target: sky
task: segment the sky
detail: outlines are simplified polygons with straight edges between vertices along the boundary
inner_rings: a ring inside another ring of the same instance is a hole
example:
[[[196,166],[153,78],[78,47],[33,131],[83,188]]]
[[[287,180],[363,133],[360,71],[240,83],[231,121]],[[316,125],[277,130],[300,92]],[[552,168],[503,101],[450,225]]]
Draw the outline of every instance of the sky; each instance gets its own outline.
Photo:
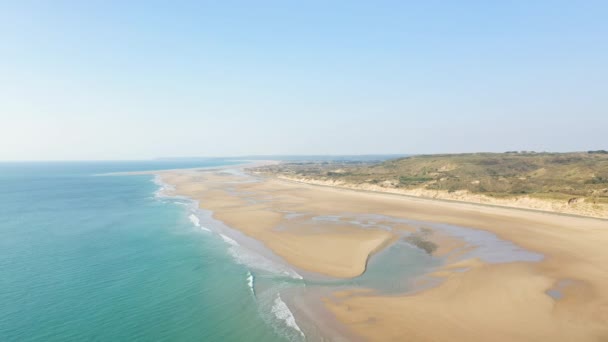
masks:
[[[608,1],[598,1],[168,1],[0,1],[0,160],[92,160],[143,159],[163,157],[324,154],[400,154],[524,150],[547,151],[574,151],[608,148]]]

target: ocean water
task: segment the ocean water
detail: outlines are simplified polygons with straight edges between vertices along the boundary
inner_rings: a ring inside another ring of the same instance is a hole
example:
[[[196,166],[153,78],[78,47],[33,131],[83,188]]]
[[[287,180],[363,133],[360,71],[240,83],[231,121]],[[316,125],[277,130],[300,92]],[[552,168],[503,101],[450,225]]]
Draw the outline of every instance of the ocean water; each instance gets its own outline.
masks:
[[[108,162],[0,163],[0,341],[320,341],[333,340],[336,336],[316,325],[322,318],[295,303],[320,302],[317,295],[343,289],[364,288],[390,294],[406,292],[412,288],[412,281],[441,264],[440,260],[401,240],[372,258],[364,275],[351,279],[331,279],[296,270],[254,240],[214,219],[211,212],[199,208],[197,203],[185,198],[166,196],[169,186],[153,175],[126,175],[119,172],[201,167],[228,166],[239,161],[218,159],[203,161]],[[337,217],[315,217],[326,224],[336,221]]]
[[[276,291],[267,290],[279,283],[270,276],[255,277],[252,269],[235,258],[230,238],[223,239],[203,226],[197,216],[191,213],[192,203],[157,196],[159,185],[154,183],[152,176],[97,176],[104,173],[145,170],[226,165],[229,161],[191,163],[178,161],[152,162],[23,163],[0,163],[0,341],[285,341],[303,339],[293,316]],[[268,297],[261,306],[262,297]]]

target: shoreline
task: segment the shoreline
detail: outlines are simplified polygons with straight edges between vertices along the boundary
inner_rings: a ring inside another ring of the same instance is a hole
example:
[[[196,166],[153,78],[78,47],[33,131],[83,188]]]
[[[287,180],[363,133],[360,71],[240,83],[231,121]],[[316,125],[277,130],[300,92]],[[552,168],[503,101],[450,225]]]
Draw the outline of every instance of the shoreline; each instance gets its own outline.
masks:
[[[215,239],[220,240],[227,245],[227,251],[233,259],[235,263],[243,265],[248,271],[246,281],[256,302],[260,301],[260,295],[256,289],[260,272],[265,273],[281,275],[299,281],[304,279],[292,266],[274,254],[260,242],[227,225],[213,218],[213,212],[201,207],[198,200],[190,197],[175,194],[175,188],[170,184],[163,181],[161,175],[157,173],[149,173],[155,177],[151,180],[159,187],[155,194],[157,198],[166,199],[184,204],[187,208],[188,218],[196,228],[200,229],[209,234],[215,235]],[[274,315],[274,318],[270,318],[266,315],[261,315],[262,319],[278,334],[292,341],[294,335],[284,331],[284,327],[276,327],[277,321],[295,331],[295,336],[301,335],[304,340],[305,334],[294,320],[294,312],[286,304],[286,298],[282,298],[279,292],[276,297],[263,294],[267,289],[261,292],[266,302],[257,304],[267,310],[267,314]],[[216,168],[204,168],[205,171],[226,169],[224,167]],[[254,259],[246,259],[254,255]],[[274,319],[276,322],[266,321]],[[195,168],[200,171],[203,168]],[[258,310],[263,309],[259,306]]]
[[[265,246],[259,241],[228,225],[221,221],[214,218],[213,211],[202,207],[199,200],[191,197],[176,194],[174,186],[162,180],[162,176],[155,172],[153,182],[160,187],[155,195],[161,198],[175,199],[188,202],[189,212],[189,219],[195,226],[207,232],[216,234],[227,243],[232,245],[236,242],[238,246],[247,249],[279,267],[284,267],[289,268],[294,273],[289,275],[295,279],[302,279],[302,277],[295,268],[277,255],[270,249]],[[226,167],[214,168],[205,170],[222,170]],[[189,170],[203,170],[202,168],[188,169]],[[176,171],[174,170],[163,170],[163,172],[168,171]],[[195,216],[195,219],[190,218]]]
[[[232,184],[239,184],[235,179],[239,177],[231,174],[226,174],[223,170],[235,168],[235,166],[221,168],[156,171],[150,172],[163,178],[163,182],[173,187],[171,193],[197,200],[201,209],[213,212],[214,219],[262,243],[289,264],[304,271],[337,278],[351,278],[361,275],[365,270],[366,262],[370,255],[380,247],[394,239],[393,235],[387,232],[379,231],[364,231],[347,227],[340,227],[338,234],[349,238],[340,240],[352,249],[347,254],[347,247],[335,250],[324,242],[304,232],[298,231],[294,233],[274,229],[280,222],[284,211],[267,210],[263,203],[248,203],[228,191],[224,191],[225,186],[218,182],[218,178],[225,178],[227,188]],[[317,256],[298,244],[308,245],[320,243],[324,245],[325,255],[337,259],[333,262],[317,263],[305,259],[304,254],[313,259]],[[179,177],[166,180],[177,173],[190,177],[204,177],[197,173],[203,173],[209,178],[207,184],[211,184],[211,189],[202,189],[204,181],[197,183],[198,188],[190,188],[191,184],[188,179],[185,183]],[[287,221],[283,224],[297,226],[295,230],[305,230],[304,223]],[[200,196],[199,191],[208,191],[211,196]],[[258,184],[260,183],[247,181],[241,184]],[[251,166],[246,164],[236,168],[241,169]],[[359,259],[356,263],[352,265],[352,258]],[[254,224],[250,223],[251,219],[257,222]],[[252,208],[244,210],[240,208]]]
[[[338,289],[344,290],[358,287],[352,284],[337,285],[342,277],[331,276],[300,268],[275,255],[272,249],[259,241],[254,241],[260,244],[260,248],[254,248],[255,253],[261,253],[261,257],[268,257],[267,252],[271,253],[270,260],[275,256],[279,258],[278,262],[284,264],[293,269],[298,273],[304,275],[306,281],[312,281],[313,285],[312,293],[303,295],[310,299],[314,298],[316,302],[314,305],[300,301],[296,298],[292,298],[289,293],[298,293],[295,288],[288,292],[282,301],[288,303],[295,303],[287,308],[291,308],[292,315],[296,317],[299,324],[313,330],[316,336],[320,336],[324,339],[328,338],[333,341],[356,341],[361,340],[358,336],[353,334],[348,327],[340,323],[334,315],[327,309],[322,300],[321,293],[325,294],[330,293]],[[198,171],[223,173],[225,169],[232,169],[234,166],[220,168],[161,171],[145,172],[145,174],[155,175],[153,181],[160,187],[158,192],[160,196],[185,200],[189,202],[194,206],[197,219],[195,226],[219,235],[226,241],[223,235],[223,230],[216,227],[209,229],[201,223],[206,221],[201,215],[213,220],[248,239],[253,239],[238,229],[227,225],[213,217],[213,211],[201,205],[200,201],[190,196],[180,195],[174,184],[163,180],[163,173],[168,172]],[[367,253],[362,271],[355,273],[353,278],[349,277],[344,279],[353,279],[366,272],[368,264],[373,257],[389,248],[399,237],[393,236],[388,239],[385,239]],[[323,316],[333,324],[322,323],[318,320],[318,314]],[[241,237],[230,236],[238,241],[239,246],[243,242]],[[244,264],[249,268],[257,269],[256,265]],[[258,292],[252,288],[252,293]],[[299,316],[305,322],[300,322]]]
[[[217,166],[206,166],[186,168],[163,169],[155,170],[129,171],[112,172],[96,174],[92,176],[110,176],[143,175],[157,175],[168,172],[197,171],[206,171],[223,170],[233,168],[245,170],[247,168],[259,167],[268,165],[272,165],[280,163],[280,161],[270,160],[239,160],[237,163]]]
[[[428,324],[439,319],[432,313],[446,306],[458,305],[459,299],[473,296],[473,300],[498,310],[506,310],[505,315],[514,319],[522,315],[521,306],[506,307],[493,297],[501,297],[496,291],[506,286],[507,293],[515,280],[517,291],[526,294],[525,303],[537,308],[536,316],[530,318],[528,333],[559,339],[551,334],[559,330],[552,326],[568,326],[562,338],[589,338],[605,331],[603,316],[589,318],[591,328],[583,330],[572,322],[573,317],[590,315],[578,309],[584,302],[602,312],[601,305],[608,302],[608,294],[602,287],[608,284],[608,272],[586,271],[580,267],[580,262],[598,257],[608,262],[608,257],[600,246],[603,241],[608,242],[605,220],[593,218],[554,214],[550,212],[449,201],[306,184],[248,174],[258,179],[253,182],[243,182],[239,175],[210,171],[163,171],[172,175],[176,193],[201,200],[200,207],[211,210],[216,219],[258,241],[282,257],[291,265],[319,273],[317,255],[307,256],[312,250],[315,254],[331,252],[321,247],[329,241],[340,244],[355,236],[356,245],[367,243],[363,259],[353,259],[352,254],[343,259],[328,259],[337,262],[348,259],[350,272],[344,273],[345,268],[325,268],[334,276],[366,274],[368,261],[377,253],[388,250],[387,245],[399,239],[398,235],[378,230],[383,223],[377,221],[371,229],[351,223],[360,215],[375,213],[409,220],[454,225],[491,233],[499,239],[512,242],[526,250],[541,253],[546,257],[538,262],[513,262],[494,264],[471,259],[450,261],[426,274],[439,280],[438,284],[416,291],[389,295],[349,290],[338,291],[341,297],[329,296],[321,300],[329,312],[358,336],[372,340],[408,337],[420,338],[432,336],[439,341],[454,336],[470,338],[467,332],[449,322],[467,322],[468,317],[459,311],[449,311],[451,317],[449,321],[439,322],[446,335],[440,335]],[[491,321],[487,328],[477,334],[490,334],[524,324]],[[595,289],[594,304],[570,294],[590,285]],[[562,279],[573,279],[572,283],[559,288],[559,300],[547,295]],[[581,230],[599,236],[591,242],[580,238]],[[393,226],[400,231],[412,231],[407,225],[393,222]],[[477,292],[495,293],[489,298],[477,298]],[[438,296],[446,296],[446,291],[450,294],[439,303],[432,299]],[[356,273],[352,267],[353,261],[362,265]],[[464,289],[453,285],[463,282],[468,284]],[[552,308],[562,308],[558,318]],[[347,250],[353,245],[348,243],[340,248]],[[403,317],[402,312],[418,312]],[[480,322],[488,321],[487,317],[479,316]],[[496,285],[487,289],[488,282]],[[393,316],[402,317],[395,322]],[[377,241],[369,246],[370,239]],[[353,218],[345,221],[345,215]],[[588,254],[591,249],[596,255]]]

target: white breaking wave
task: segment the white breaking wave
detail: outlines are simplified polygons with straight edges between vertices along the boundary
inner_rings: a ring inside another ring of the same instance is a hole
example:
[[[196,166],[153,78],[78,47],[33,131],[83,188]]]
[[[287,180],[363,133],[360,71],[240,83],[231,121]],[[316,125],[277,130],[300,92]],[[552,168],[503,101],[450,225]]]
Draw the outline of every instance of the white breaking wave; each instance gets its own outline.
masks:
[[[281,298],[279,293],[274,301],[274,304],[271,311],[277,319],[284,321],[286,325],[292,328],[298,332],[302,337],[306,336],[304,334],[296,322],[295,318],[285,302]]]
[[[249,268],[286,276],[294,279],[303,280],[302,276],[285,264],[275,261],[252,248],[241,244],[233,238],[221,233],[223,231],[230,231],[230,228],[220,221],[213,219],[211,211],[200,209],[197,202],[181,196],[170,195],[170,198],[179,199],[191,207],[189,218],[195,226],[206,232],[218,234],[224,242],[228,244],[228,252],[233,258],[237,262]],[[162,182],[159,176],[153,180],[162,187]]]
[[[233,246],[239,246],[238,242],[237,242],[231,238],[223,234],[220,234],[220,235],[225,242]]]
[[[302,276],[288,266],[274,261],[251,249],[241,245],[237,241],[230,237],[218,232],[222,230],[223,223],[217,221],[212,218],[210,212],[205,215],[206,211],[196,211],[200,214],[195,216],[194,212],[198,209],[198,202],[182,197],[166,193],[174,191],[174,187],[162,182],[161,176],[155,176],[153,180],[159,187],[154,197],[161,199],[165,198],[180,199],[176,203],[191,207],[191,213],[188,217],[191,222],[205,232],[216,233],[229,245],[228,251],[235,261],[252,269],[262,270],[268,272],[276,274],[281,274],[294,279],[303,280]],[[204,225],[210,224],[213,229],[210,229],[201,225],[201,218]],[[219,230],[217,227],[219,222]]]
[[[207,232],[211,232],[211,230],[207,228],[200,225],[200,221],[198,217],[196,215],[192,214],[190,214],[189,217],[190,221],[197,227],[198,227],[202,230]]]
[[[253,275],[249,270],[248,273],[247,279],[248,285],[251,291],[255,298],[254,282],[254,278]]]
[[[194,214],[190,214],[189,217],[190,221],[197,227],[200,227],[200,222],[199,218],[195,215]]]
[[[282,270],[282,274],[286,275],[292,278],[303,280],[303,277],[295,271],[290,269],[288,269],[283,271]]]
[[[232,239],[222,234],[219,235],[224,239],[224,241],[230,244],[228,251],[235,261],[249,268],[260,270],[276,274],[282,274],[290,278],[302,280],[304,278],[294,270],[289,267],[273,261],[259,254],[258,253],[240,245]]]
[[[168,197],[167,192],[172,191],[175,189],[173,186],[163,182],[160,176],[156,175],[155,174],[153,181],[155,184],[159,186],[159,188],[155,193],[155,197]]]

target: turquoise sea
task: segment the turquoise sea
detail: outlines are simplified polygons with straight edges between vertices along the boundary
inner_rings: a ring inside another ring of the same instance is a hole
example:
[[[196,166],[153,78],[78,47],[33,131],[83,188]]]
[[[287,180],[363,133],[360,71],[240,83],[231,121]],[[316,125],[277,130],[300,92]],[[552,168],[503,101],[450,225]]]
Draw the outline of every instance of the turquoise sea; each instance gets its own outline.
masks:
[[[262,315],[248,283],[249,270],[233,258],[226,242],[197,227],[189,218],[188,206],[176,201],[155,196],[159,186],[153,182],[153,176],[97,176],[105,173],[116,172],[225,165],[233,162],[219,160],[210,162],[142,162],[0,163],[0,341],[285,341],[290,337]]]
[[[238,163],[234,160],[168,161],[148,162],[58,162],[0,163],[0,341],[322,341],[344,336],[317,324],[325,320],[324,312],[310,308],[320,305],[319,294],[327,294],[336,289],[359,287],[390,293],[403,293],[409,289],[412,280],[440,264],[441,260],[431,256],[401,240],[371,258],[366,272],[360,277],[345,280],[331,279],[293,269],[257,242],[213,219],[212,215],[188,199],[164,195],[167,186],[154,176],[117,174],[122,172],[201,167],[229,166]],[[351,223],[365,229],[395,219],[364,214]],[[321,216],[311,219],[327,225],[334,223],[340,216]],[[407,222],[415,226],[428,226],[428,223]]]

